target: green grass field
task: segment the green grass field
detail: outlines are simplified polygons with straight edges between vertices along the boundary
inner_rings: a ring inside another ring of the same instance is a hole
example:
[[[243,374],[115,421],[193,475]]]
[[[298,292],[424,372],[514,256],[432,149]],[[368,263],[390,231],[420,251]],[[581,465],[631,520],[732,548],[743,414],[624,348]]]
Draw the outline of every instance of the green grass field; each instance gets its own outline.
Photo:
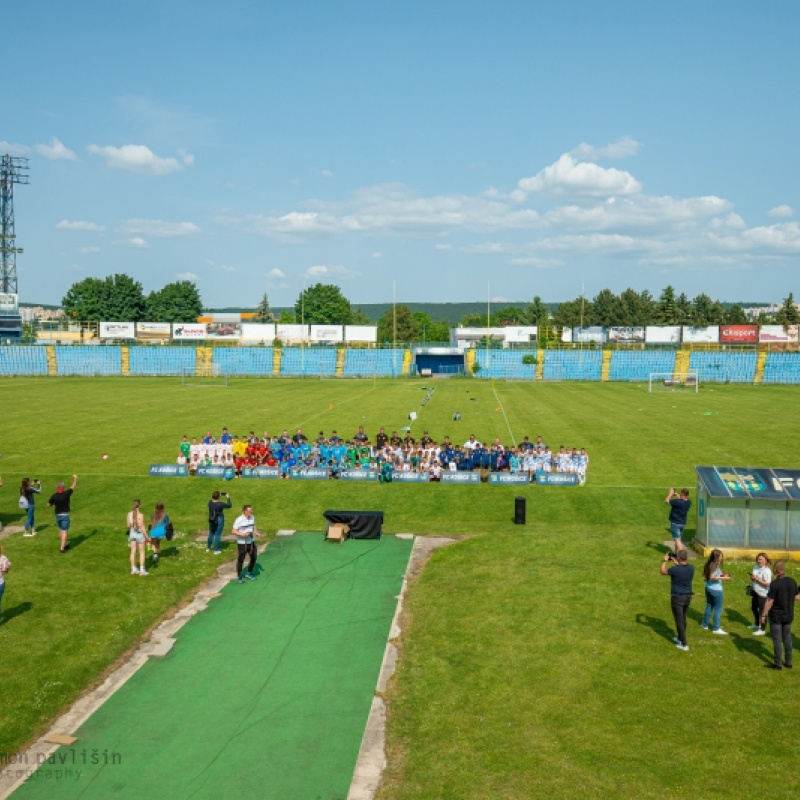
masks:
[[[0,627],[0,678],[5,712],[0,719],[0,753],[10,753],[44,731],[49,722],[213,571],[217,563],[190,536],[205,524],[205,502],[217,483],[200,479],[149,479],[148,463],[173,460],[182,433],[294,429],[352,434],[361,423],[370,432],[403,427],[412,409],[420,415],[413,429],[464,441],[472,431],[484,439],[542,435],[550,445],[586,446],[591,458],[588,484],[581,488],[528,488],[528,525],[511,524],[517,487],[353,484],[281,481],[228,483],[235,504],[249,501],[271,535],[277,528],[321,529],[326,507],[382,508],[388,533],[453,534],[466,539],[437,553],[409,590],[400,667],[389,691],[389,766],[381,793],[383,799],[578,797],[759,797],[776,783],[785,797],[798,793],[797,675],[763,670],[771,642],[749,635],[749,599],[743,594],[748,563],[733,564],[723,620],[728,638],[701,632],[702,590],[692,607],[688,654],[673,648],[667,581],[657,573],[667,531],[663,497],[669,485],[693,485],[695,463],[797,467],[794,444],[800,431],[800,392],[790,387],[714,387],[691,393],[648,394],[642,385],[492,383],[459,379],[437,382],[432,400],[422,409],[422,381],[233,380],[228,388],[182,388],[178,379],[161,379],[11,379],[0,381],[0,395],[8,420],[2,441],[0,521],[18,525],[17,489],[21,476],[41,477],[47,496],[58,480],[80,475],[73,506],[73,551],[60,556],[54,522],[40,500],[37,538],[14,535],[1,541],[12,563]],[[154,575],[130,578],[123,520],[134,496],[148,507],[163,499],[181,532]]]

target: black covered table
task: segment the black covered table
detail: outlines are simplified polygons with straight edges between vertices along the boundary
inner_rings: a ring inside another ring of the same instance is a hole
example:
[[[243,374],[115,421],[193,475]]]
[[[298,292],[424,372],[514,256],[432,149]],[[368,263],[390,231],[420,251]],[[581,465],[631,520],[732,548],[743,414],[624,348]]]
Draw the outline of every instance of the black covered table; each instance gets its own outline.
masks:
[[[345,524],[349,526],[349,537],[356,539],[380,539],[382,534],[383,511],[354,511],[326,510],[323,515],[329,524]]]

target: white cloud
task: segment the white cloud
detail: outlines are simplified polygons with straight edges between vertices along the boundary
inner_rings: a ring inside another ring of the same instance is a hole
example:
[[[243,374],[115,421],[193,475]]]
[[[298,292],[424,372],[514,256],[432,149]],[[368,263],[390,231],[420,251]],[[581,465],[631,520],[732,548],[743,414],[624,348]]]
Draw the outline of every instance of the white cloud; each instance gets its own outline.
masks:
[[[284,272],[278,268],[273,268],[267,273],[267,277],[274,279],[282,279],[286,277]]]
[[[78,231],[93,232],[101,232],[105,230],[104,226],[92,222],[84,221],[70,221],[65,219],[56,224],[56,228]]]
[[[584,142],[579,145],[569,153],[577,159],[593,161],[603,158],[616,159],[620,159],[636,155],[642,147],[642,144],[629,136],[625,136],[617,141],[601,147],[597,147]]]
[[[451,251],[452,249],[452,244],[448,243],[440,243],[435,245],[435,249],[441,251]]]
[[[51,160],[63,160],[78,161],[76,153],[65,146],[59,139],[54,137],[51,145],[38,144],[35,150],[45,157]]]
[[[145,249],[151,247],[148,243],[144,238],[140,237],[133,237],[124,242],[127,246],[141,249]]]
[[[29,146],[19,143],[12,143],[5,141],[0,141],[0,154],[4,155],[19,156],[24,156],[31,152],[31,148]]]
[[[382,259],[383,257],[383,253],[379,251],[376,251],[371,254],[371,258],[376,259]]]
[[[519,180],[518,188],[512,195],[512,199],[522,201],[531,193],[540,193],[556,197],[579,197],[594,198],[635,194],[641,191],[641,185],[630,173],[612,168],[604,168],[590,162],[576,160],[569,154],[564,154],[553,164],[546,167],[535,176]]]
[[[534,257],[522,257],[518,258],[510,259],[509,263],[516,266],[527,266],[542,269],[547,269],[559,267],[564,265],[563,261],[559,259],[554,259]]]
[[[333,279],[346,280],[355,277],[357,274],[340,265],[316,265],[310,267],[302,273],[302,277],[313,280],[328,279]]]
[[[475,245],[471,245],[460,248],[461,252],[473,254],[494,254],[501,253],[506,251],[506,245],[499,242],[489,242]]]
[[[186,164],[190,164],[193,157],[183,151],[183,164],[173,157],[166,158],[158,156],[146,146],[129,144],[121,147],[91,145],[86,148],[91,154],[100,156],[106,160],[106,164],[111,168],[154,175],[163,175],[182,170]]]
[[[182,273],[177,273],[176,278],[181,281],[196,281],[200,278],[195,274],[189,271]]]
[[[491,298],[491,303],[504,303],[511,302],[509,298],[501,295],[496,295]]]
[[[166,222],[161,220],[129,219],[120,224],[119,231],[128,234],[141,234],[159,238],[165,238],[189,236],[199,234],[202,230],[192,222]]]
[[[91,254],[100,252],[100,247],[85,247],[78,250],[82,254]]]
[[[322,177],[327,178],[333,178],[333,173],[329,170],[326,169],[321,171],[321,173]]]
[[[773,208],[768,212],[769,216],[774,217],[790,217],[794,215],[794,210],[791,206],[783,204]]]
[[[194,163],[194,155],[187,152],[185,148],[181,148],[178,152],[185,166],[192,166]]]
[[[800,223],[794,221],[752,228],[740,232],[724,235],[713,233],[709,234],[710,241],[728,250],[746,251],[755,254],[764,255],[768,253],[800,253]]]

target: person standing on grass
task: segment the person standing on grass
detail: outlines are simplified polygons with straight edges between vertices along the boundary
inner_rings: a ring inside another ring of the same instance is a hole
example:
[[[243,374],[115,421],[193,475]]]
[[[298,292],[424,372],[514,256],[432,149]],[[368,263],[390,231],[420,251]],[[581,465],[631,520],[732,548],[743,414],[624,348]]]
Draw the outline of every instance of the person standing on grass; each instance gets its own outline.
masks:
[[[9,559],[3,554],[2,546],[0,546],[0,612],[1,610],[2,599],[5,589],[5,576],[11,566]]]
[[[675,557],[670,553],[665,554],[660,566],[660,573],[671,578],[671,606],[677,629],[677,636],[672,639],[678,648],[684,651],[689,651],[686,639],[686,620],[687,612],[693,594],[692,583],[694,576],[694,566],[688,563],[688,552],[684,549],[680,549]],[[667,563],[672,561],[673,565],[668,568]]]
[[[35,495],[41,493],[41,484],[39,480],[32,481],[26,477],[22,481],[20,489],[20,508],[25,508],[26,512],[26,517],[25,528],[23,536],[27,537],[31,537],[36,535],[34,524],[35,500]]]
[[[679,495],[674,488],[671,488],[664,502],[670,506],[669,521],[672,535],[674,542],[674,552],[676,553],[680,550],[685,548],[682,538],[683,531],[687,523],[687,516],[692,503],[689,499],[689,492],[688,488],[682,488]]]
[[[73,480],[69,489],[65,489],[64,482],[58,482],[56,492],[51,496],[48,502],[48,507],[54,507],[55,516],[55,520],[60,533],[60,552],[65,554],[70,548],[67,539],[71,521],[71,499],[77,484],[77,475],[73,474]]]
[[[798,586],[793,578],[786,576],[784,562],[779,561],[774,564],[775,579],[771,582],[768,592],[764,610],[761,619],[761,625],[765,625],[766,619],[769,618],[774,652],[774,660],[772,664],[764,664],[767,669],[780,670],[784,667],[792,669],[792,643],[791,628],[793,620],[795,602],[798,597]],[[783,648],[783,664],[781,657]]]
[[[242,510],[242,514],[233,522],[232,533],[236,538],[237,548],[237,583],[242,584],[245,578],[256,581],[256,577],[253,573],[257,558],[257,548],[254,539],[257,534],[252,506],[246,504]],[[243,576],[243,567],[246,554],[250,556],[248,570]]]
[[[749,627],[757,637],[765,635],[765,627],[761,621],[766,603],[768,592],[772,579],[772,572],[769,559],[765,553],[761,552],[756,556],[756,565],[749,576],[752,583],[751,608],[755,624]]]
[[[215,554],[221,554],[221,539],[224,527],[224,510],[232,507],[229,493],[224,493],[225,501],[221,500],[222,494],[218,491],[213,491],[211,500],[208,501],[208,511],[209,533],[207,540],[206,552],[210,552],[213,544]]]
[[[146,529],[144,516],[141,511],[141,501],[135,498],[130,512],[128,512],[126,523],[127,524],[130,549],[130,559],[131,575],[137,575],[146,576],[148,573],[145,568],[145,557]],[[136,553],[138,547],[139,557],[139,570],[136,566]]]
[[[713,549],[703,569],[703,575],[705,582],[706,609],[700,626],[707,630],[713,614],[713,624],[712,633],[720,635],[728,635],[721,627],[721,617],[723,606],[723,581],[731,578],[730,574],[722,572],[722,565],[725,556],[719,549]]]
[[[150,542],[152,549],[152,565],[156,566],[159,560],[161,543],[166,536],[167,528],[170,521],[169,517],[165,510],[164,502],[158,502],[155,506],[154,510],[151,516],[150,529]]]

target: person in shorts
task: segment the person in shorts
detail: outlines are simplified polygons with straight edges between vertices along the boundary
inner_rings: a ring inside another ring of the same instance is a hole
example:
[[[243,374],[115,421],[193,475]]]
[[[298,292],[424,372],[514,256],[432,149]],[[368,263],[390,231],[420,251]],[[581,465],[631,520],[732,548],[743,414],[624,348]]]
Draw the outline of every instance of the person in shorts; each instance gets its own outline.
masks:
[[[130,561],[131,575],[145,576],[149,574],[145,568],[145,560],[146,556],[145,545],[147,536],[144,516],[141,511],[141,503],[140,499],[134,499],[131,511],[127,513],[126,523],[128,531],[128,539],[130,547]],[[137,547],[139,555],[139,568],[136,567],[136,557]]]
[[[56,491],[50,498],[47,505],[54,508],[56,524],[60,533],[60,553],[66,553],[70,548],[68,541],[68,533],[70,529],[71,517],[71,499],[77,484],[77,475],[73,475],[73,480],[69,489],[66,489],[63,482],[58,482]]]
[[[687,516],[692,503],[689,499],[689,492],[688,488],[682,488],[679,495],[674,488],[671,488],[664,502],[670,506],[669,521],[674,544],[674,552],[676,553],[685,548],[682,538],[683,531],[687,523]]]

